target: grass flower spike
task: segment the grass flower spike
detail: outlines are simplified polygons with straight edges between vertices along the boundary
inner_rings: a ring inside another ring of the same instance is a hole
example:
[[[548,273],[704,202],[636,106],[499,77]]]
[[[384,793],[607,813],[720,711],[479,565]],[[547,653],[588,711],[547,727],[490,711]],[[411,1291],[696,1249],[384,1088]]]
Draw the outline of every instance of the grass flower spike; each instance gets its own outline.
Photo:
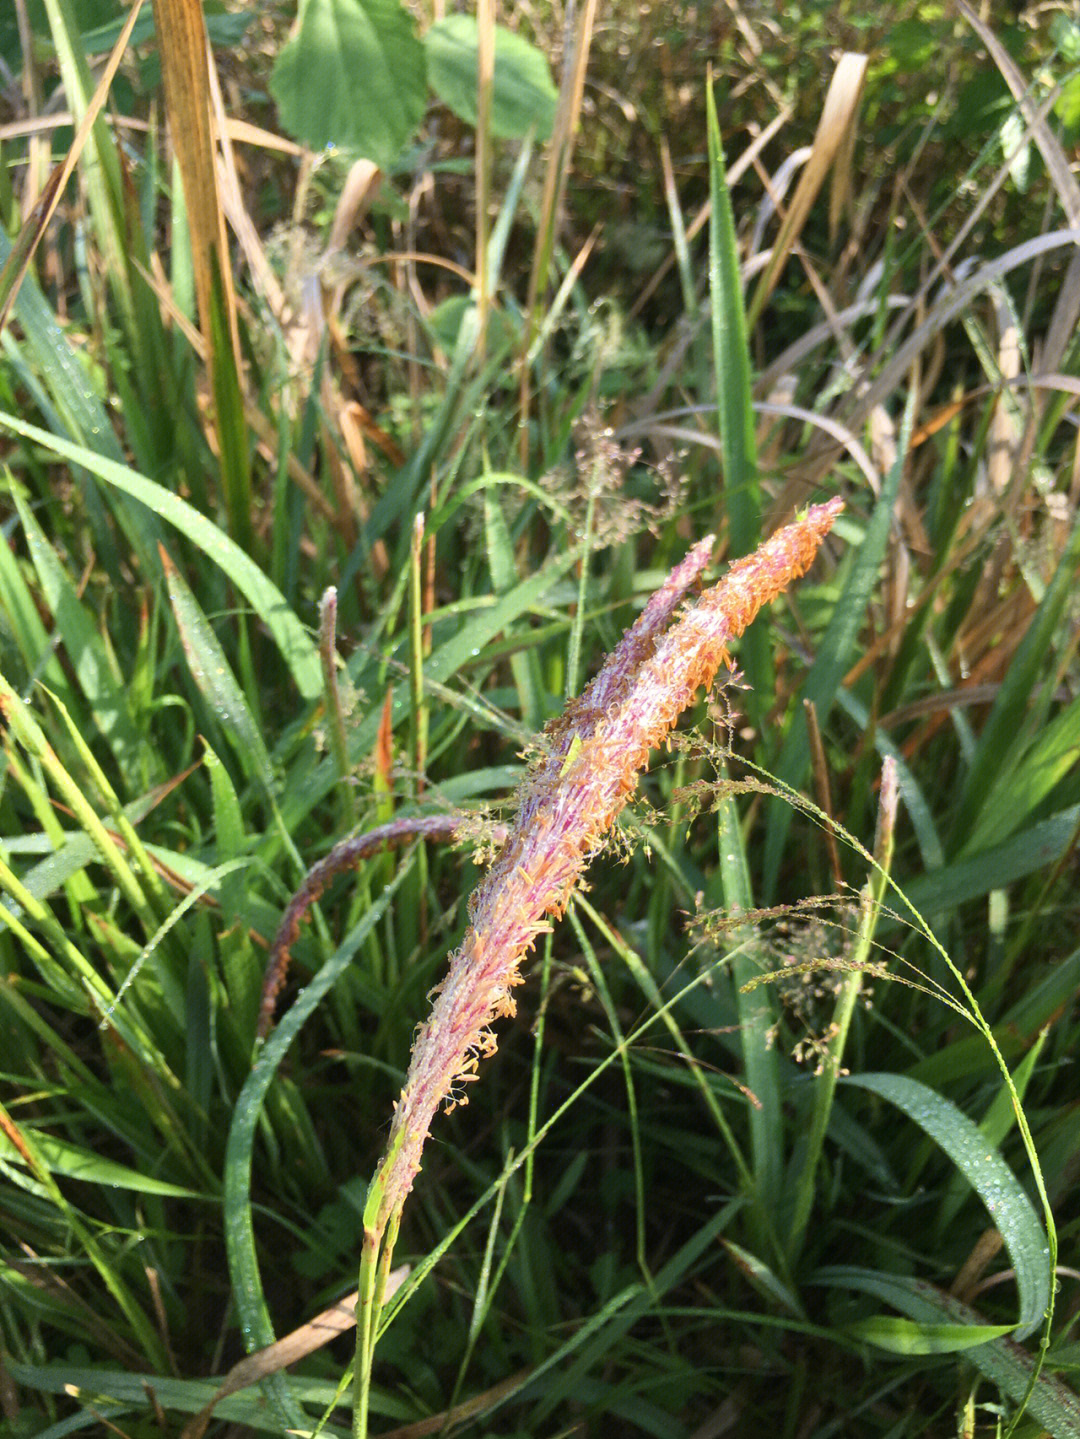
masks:
[[[470,925],[416,1040],[405,1084],[397,1101],[387,1149],[369,1188],[365,1208],[357,1319],[357,1379],[353,1435],[365,1439],[372,1368],[380,1314],[403,1205],[420,1168],[423,1148],[439,1104],[462,1104],[480,1061],[495,1052],[494,1020],[514,1014],[513,988],[521,982],[520,966],[536,940],[563,913],[585,869],[631,795],[651,750],[662,742],[701,688],[711,685],[733,639],[743,632],[761,609],[807,569],[844,505],[838,498],[813,508],[730,568],[721,581],[676,615],[677,607],[707,562],[712,539],[701,541],[672,572],[581,695],[547,729],[548,748],[521,787],[517,812],[504,846],[469,902]]]
[[[536,940],[563,913],[582,874],[635,788],[637,776],[701,688],[711,685],[733,639],[743,632],[761,609],[808,569],[843,505],[838,498],[813,508],[730,568],[725,576],[667,626],[680,600],[707,561],[710,540],[701,541],[667,579],[587,688],[548,729],[549,749],[522,786],[516,817],[505,845],[469,902],[470,927],[439,988],[432,1012],[418,1035],[405,1085],[396,1106],[388,1149],[373,1183],[366,1220],[375,1242],[399,1213],[413,1183],[434,1114],[441,1103],[462,1104],[479,1062],[496,1048],[491,1022],[514,1013],[513,988],[521,982],[520,965]]]

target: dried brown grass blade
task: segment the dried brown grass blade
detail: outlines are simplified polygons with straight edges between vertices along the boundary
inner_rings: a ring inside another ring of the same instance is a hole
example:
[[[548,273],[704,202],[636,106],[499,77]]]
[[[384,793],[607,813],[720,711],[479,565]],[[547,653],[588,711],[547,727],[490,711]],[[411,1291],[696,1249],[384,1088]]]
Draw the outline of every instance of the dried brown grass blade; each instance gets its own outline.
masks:
[[[354,1292],[281,1339],[238,1362],[229,1372],[212,1400],[182,1431],[182,1439],[202,1439],[217,1404],[224,1398],[277,1373],[322,1347],[333,1339],[355,1327],[358,1294]],[[386,1297],[390,1298],[407,1276],[410,1266],[404,1265],[389,1274]]]
[[[803,227],[827,173],[839,156],[850,153],[850,143],[868,63],[868,55],[848,52],[842,55],[832,78],[812,146],[812,153],[803,171],[768,262],[760,278],[747,314],[747,326],[752,328],[760,314]],[[834,191],[834,205],[844,192],[841,184]]]
[[[1080,228],[1080,187],[1058,138],[1046,121],[1046,107],[1038,105],[1020,70],[992,30],[964,0],[957,0],[959,12],[982,40],[1014,97],[1043,158],[1070,228]],[[1062,361],[1066,347],[1073,338],[1080,315],[1080,250],[1071,259],[1048,329],[1043,349],[1043,364],[1048,369],[1056,369]]]
[[[520,399],[521,462],[524,472],[528,473],[528,417],[530,405],[529,356],[536,328],[538,302],[545,288],[572,157],[574,140],[579,123],[587,66],[599,0],[585,0],[576,31],[567,34],[566,54],[569,58],[562,75],[559,100],[552,135],[548,145],[548,161],[527,299],[528,322],[521,356]],[[569,33],[575,10],[573,4],[567,8],[567,29]]]
[[[181,176],[191,242],[193,266],[200,320],[205,330],[212,312],[216,269],[223,309],[236,370],[240,374],[241,361],[235,299],[228,253],[224,214],[220,196],[211,121],[212,107],[209,74],[210,54],[200,0],[155,0],[154,9],[172,144]]]
[[[3,328],[35,252],[53,216],[67,182],[74,170],[104,103],[144,0],[136,0],[114,47],[89,105],[65,158],[48,178],[38,200],[21,228],[8,260],[0,276],[0,333]]]

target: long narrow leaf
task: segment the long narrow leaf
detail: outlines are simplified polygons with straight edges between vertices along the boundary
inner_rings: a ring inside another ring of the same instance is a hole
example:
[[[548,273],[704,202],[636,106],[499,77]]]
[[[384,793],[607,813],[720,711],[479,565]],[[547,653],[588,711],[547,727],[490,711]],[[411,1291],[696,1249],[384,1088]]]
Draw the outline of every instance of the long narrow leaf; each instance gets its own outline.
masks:
[[[234,1297],[248,1352],[275,1342],[276,1336],[264,1296],[254,1238],[251,1203],[251,1181],[255,1135],[269,1088],[280,1064],[306,1021],[343,973],[361,944],[381,919],[412,863],[405,859],[394,878],[333,955],[326,962],[290,1008],[260,1052],[236,1102],[226,1148],[225,1167],[225,1239]],[[266,1382],[290,1424],[307,1424],[289,1390],[288,1381],[281,1377]]]
[[[1038,1328],[1050,1300],[1051,1275],[1049,1271],[1047,1236],[1035,1210],[1018,1180],[974,1123],[951,1102],[927,1086],[900,1074],[868,1074],[848,1077],[842,1082],[874,1093],[896,1105],[940,1146],[981,1197],[1000,1233],[1011,1258],[1019,1292],[1019,1310],[1015,1338],[1024,1339]]]
[[[218,565],[244,595],[276,641],[304,701],[318,701],[322,691],[321,669],[316,646],[280,592],[251,559],[212,522],[178,497],[134,471],[0,411],[0,424],[96,475],[99,479],[136,499],[181,531],[209,560]]]

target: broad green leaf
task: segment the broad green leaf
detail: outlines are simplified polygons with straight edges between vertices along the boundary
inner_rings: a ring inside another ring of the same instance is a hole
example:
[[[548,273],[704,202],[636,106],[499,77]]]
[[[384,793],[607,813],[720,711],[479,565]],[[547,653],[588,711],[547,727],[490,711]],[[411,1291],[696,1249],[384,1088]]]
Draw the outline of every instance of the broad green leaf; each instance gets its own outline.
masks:
[[[848,1077],[840,1082],[867,1090],[896,1105],[939,1145],[978,1193],[1002,1237],[1013,1264],[1019,1295],[1019,1313],[1015,1333],[1017,1339],[1025,1338],[1037,1329],[1051,1299],[1047,1236],[1033,1206],[1017,1178],[971,1120],[950,1101],[928,1087],[902,1075],[879,1073]]]
[[[546,57],[534,45],[502,26],[495,26],[495,58],[490,133],[499,138],[521,138],[534,126],[537,139],[548,140],[553,127],[558,96]],[[477,68],[478,28],[475,16],[458,13],[435,22],[425,35],[429,77],[433,92],[459,117],[474,127],[477,120]]]
[[[426,99],[425,52],[410,15],[397,0],[302,0],[297,35],[282,49],[271,74],[270,89],[279,106],[281,123],[290,134],[317,152],[331,145],[367,157],[385,169],[392,165],[409,143],[423,115]]]
[[[96,475],[99,479],[136,499],[181,531],[186,538],[222,569],[249,602],[276,641],[304,701],[315,702],[322,696],[321,668],[316,646],[277,588],[251,559],[212,522],[173,493],[126,467],[0,411],[0,424]]]

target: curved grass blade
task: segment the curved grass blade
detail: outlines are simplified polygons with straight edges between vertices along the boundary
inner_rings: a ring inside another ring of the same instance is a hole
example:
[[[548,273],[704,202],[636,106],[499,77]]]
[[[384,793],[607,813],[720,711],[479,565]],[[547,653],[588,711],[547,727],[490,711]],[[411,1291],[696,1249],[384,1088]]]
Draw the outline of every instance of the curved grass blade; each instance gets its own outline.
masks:
[[[1012,1326],[1004,1325],[930,1323],[904,1319],[889,1315],[874,1315],[844,1326],[846,1333],[899,1355],[912,1356],[959,1353],[1010,1333]]]
[[[927,1086],[902,1075],[881,1073],[846,1077],[842,1082],[871,1092],[891,1102],[918,1125],[944,1151],[981,1197],[1007,1248],[1014,1268],[1019,1294],[1019,1314],[1014,1334],[1018,1340],[1027,1337],[1039,1327],[1050,1301],[1051,1289],[1047,1236],[1033,1206],[1015,1175],[973,1122],[951,1102]]]
[[[1000,1338],[967,1350],[965,1358],[1018,1404],[1026,1404],[1035,1420],[1055,1439],[1075,1439],[1080,1432],[1080,1398],[1054,1378],[1036,1371],[1036,1359],[1012,1339]],[[890,1304],[921,1325],[982,1324],[978,1315],[964,1304],[927,1283],[914,1279],[851,1266],[834,1266],[818,1271],[813,1277],[815,1283],[863,1292]],[[1005,1434],[1012,1433],[1020,1417],[1017,1413]]]
[[[351,961],[355,953],[381,919],[412,864],[411,856],[402,861],[394,878],[342,944],[309,983],[279,1023],[259,1053],[236,1102],[226,1148],[224,1194],[225,1239],[234,1299],[248,1353],[275,1342],[276,1336],[263,1293],[255,1241],[251,1208],[251,1176],[255,1135],[267,1093],[280,1064],[300,1030]],[[289,1425],[307,1427],[307,1421],[282,1375],[266,1382]]]

